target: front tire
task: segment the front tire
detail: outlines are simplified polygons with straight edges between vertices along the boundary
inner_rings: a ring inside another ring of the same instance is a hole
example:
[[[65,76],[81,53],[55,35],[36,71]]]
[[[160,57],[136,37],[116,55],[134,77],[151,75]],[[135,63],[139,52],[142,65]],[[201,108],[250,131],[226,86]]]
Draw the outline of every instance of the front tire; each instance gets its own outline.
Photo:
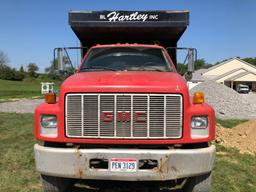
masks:
[[[56,177],[51,176],[41,175],[41,177],[43,189],[44,192],[64,192],[73,184],[73,180],[72,179]]]
[[[185,182],[184,191],[187,192],[210,192],[211,184],[211,180],[212,174],[211,172],[203,175],[188,178],[186,184]]]

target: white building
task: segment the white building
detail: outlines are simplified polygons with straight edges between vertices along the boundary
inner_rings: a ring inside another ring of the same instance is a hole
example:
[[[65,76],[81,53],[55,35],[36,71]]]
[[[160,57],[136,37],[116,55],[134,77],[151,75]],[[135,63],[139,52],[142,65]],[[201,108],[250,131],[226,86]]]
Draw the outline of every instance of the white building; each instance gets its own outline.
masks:
[[[256,67],[238,58],[233,58],[226,61],[216,65],[208,69],[202,69],[198,70],[193,73],[193,77],[191,81],[193,84],[197,84],[201,82],[203,82],[207,80],[213,80],[219,83],[224,84],[229,87],[235,89],[238,84],[245,84],[249,86],[251,90],[256,91]]]

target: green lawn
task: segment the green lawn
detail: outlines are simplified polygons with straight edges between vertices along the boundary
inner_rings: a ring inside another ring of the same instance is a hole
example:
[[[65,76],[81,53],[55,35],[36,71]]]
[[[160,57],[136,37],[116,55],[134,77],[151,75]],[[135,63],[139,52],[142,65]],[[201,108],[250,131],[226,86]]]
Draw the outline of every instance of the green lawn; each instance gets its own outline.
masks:
[[[240,154],[237,149],[228,148],[228,149],[222,146],[218,145],[217,148],[217,155],[213,177],[213,192],[255,192],[256,190],[256,156],[251,155],[247,154]]]
[[[239,124],[243,123],[249,120],[243,119],[216,119],[216,122],[220,124],[222,127],[227,128],[232,128],[238,125]]]
[[[0,80],[0,101],[3,101],[15,98],[27,98],[38,97],[42,97],[41,92],[41,82],[45,82],[48,80],[42,80],[39,78],[37,79],[25,79],[22,81],[14,81],[4,80]],[[57,87],[60,83],[58,82],[54,82],[58,85],[54,87]]]
[[[33,154],[33,144],[36,142],[33,138],[33,114],[0,113],[0,168],[0,191],[17,192],[41,192],[41,187],[38,173],[35,170]],[[218,145],[217,148],[217,157],[213,177],[213,192],[218,192],[222,191],[229,192],[256,192],[256,156],[244,154],[240,154],[236,149],[228,149]]]
[[[7,192],[28,192],[30,191],[37,192],[41,191],[41,188],[39,180],[39,175],[35,171],[34,161],[33,154],[33,144],[36,142],[33,138],[33,115],[31,114],[0,113],[0,164],[0,191]]]

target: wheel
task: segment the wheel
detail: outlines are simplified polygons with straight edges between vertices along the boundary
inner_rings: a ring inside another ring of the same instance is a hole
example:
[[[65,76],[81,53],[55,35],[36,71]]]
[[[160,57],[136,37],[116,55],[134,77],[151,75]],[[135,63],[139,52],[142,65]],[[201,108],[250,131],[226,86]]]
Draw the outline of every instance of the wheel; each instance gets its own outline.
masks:
[[[64,192],[73,184],[74,180],[72,179],[56,177],[51,176],[41,175],[41,177],[43,189],[44,192]]]
[[[187,192],[210,192],[211,182],[212,173],[211,172],[203,175],[188,178],[187,181],[184,186],[184,191]]]

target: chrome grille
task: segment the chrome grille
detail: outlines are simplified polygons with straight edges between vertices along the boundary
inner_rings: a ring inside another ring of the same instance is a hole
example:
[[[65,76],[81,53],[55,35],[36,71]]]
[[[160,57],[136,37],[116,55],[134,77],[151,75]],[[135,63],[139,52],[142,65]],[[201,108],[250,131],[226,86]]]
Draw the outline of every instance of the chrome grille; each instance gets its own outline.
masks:
[[[150,138],[180,138],[182,135],[182,116],[183,112],[182,109],[182,96],[177,94],[79,94],[73,93],[75,94],[67,94],[65,101],[65,116],[66,134],[68,137],[87,138],[127,138],[131,139]]]

